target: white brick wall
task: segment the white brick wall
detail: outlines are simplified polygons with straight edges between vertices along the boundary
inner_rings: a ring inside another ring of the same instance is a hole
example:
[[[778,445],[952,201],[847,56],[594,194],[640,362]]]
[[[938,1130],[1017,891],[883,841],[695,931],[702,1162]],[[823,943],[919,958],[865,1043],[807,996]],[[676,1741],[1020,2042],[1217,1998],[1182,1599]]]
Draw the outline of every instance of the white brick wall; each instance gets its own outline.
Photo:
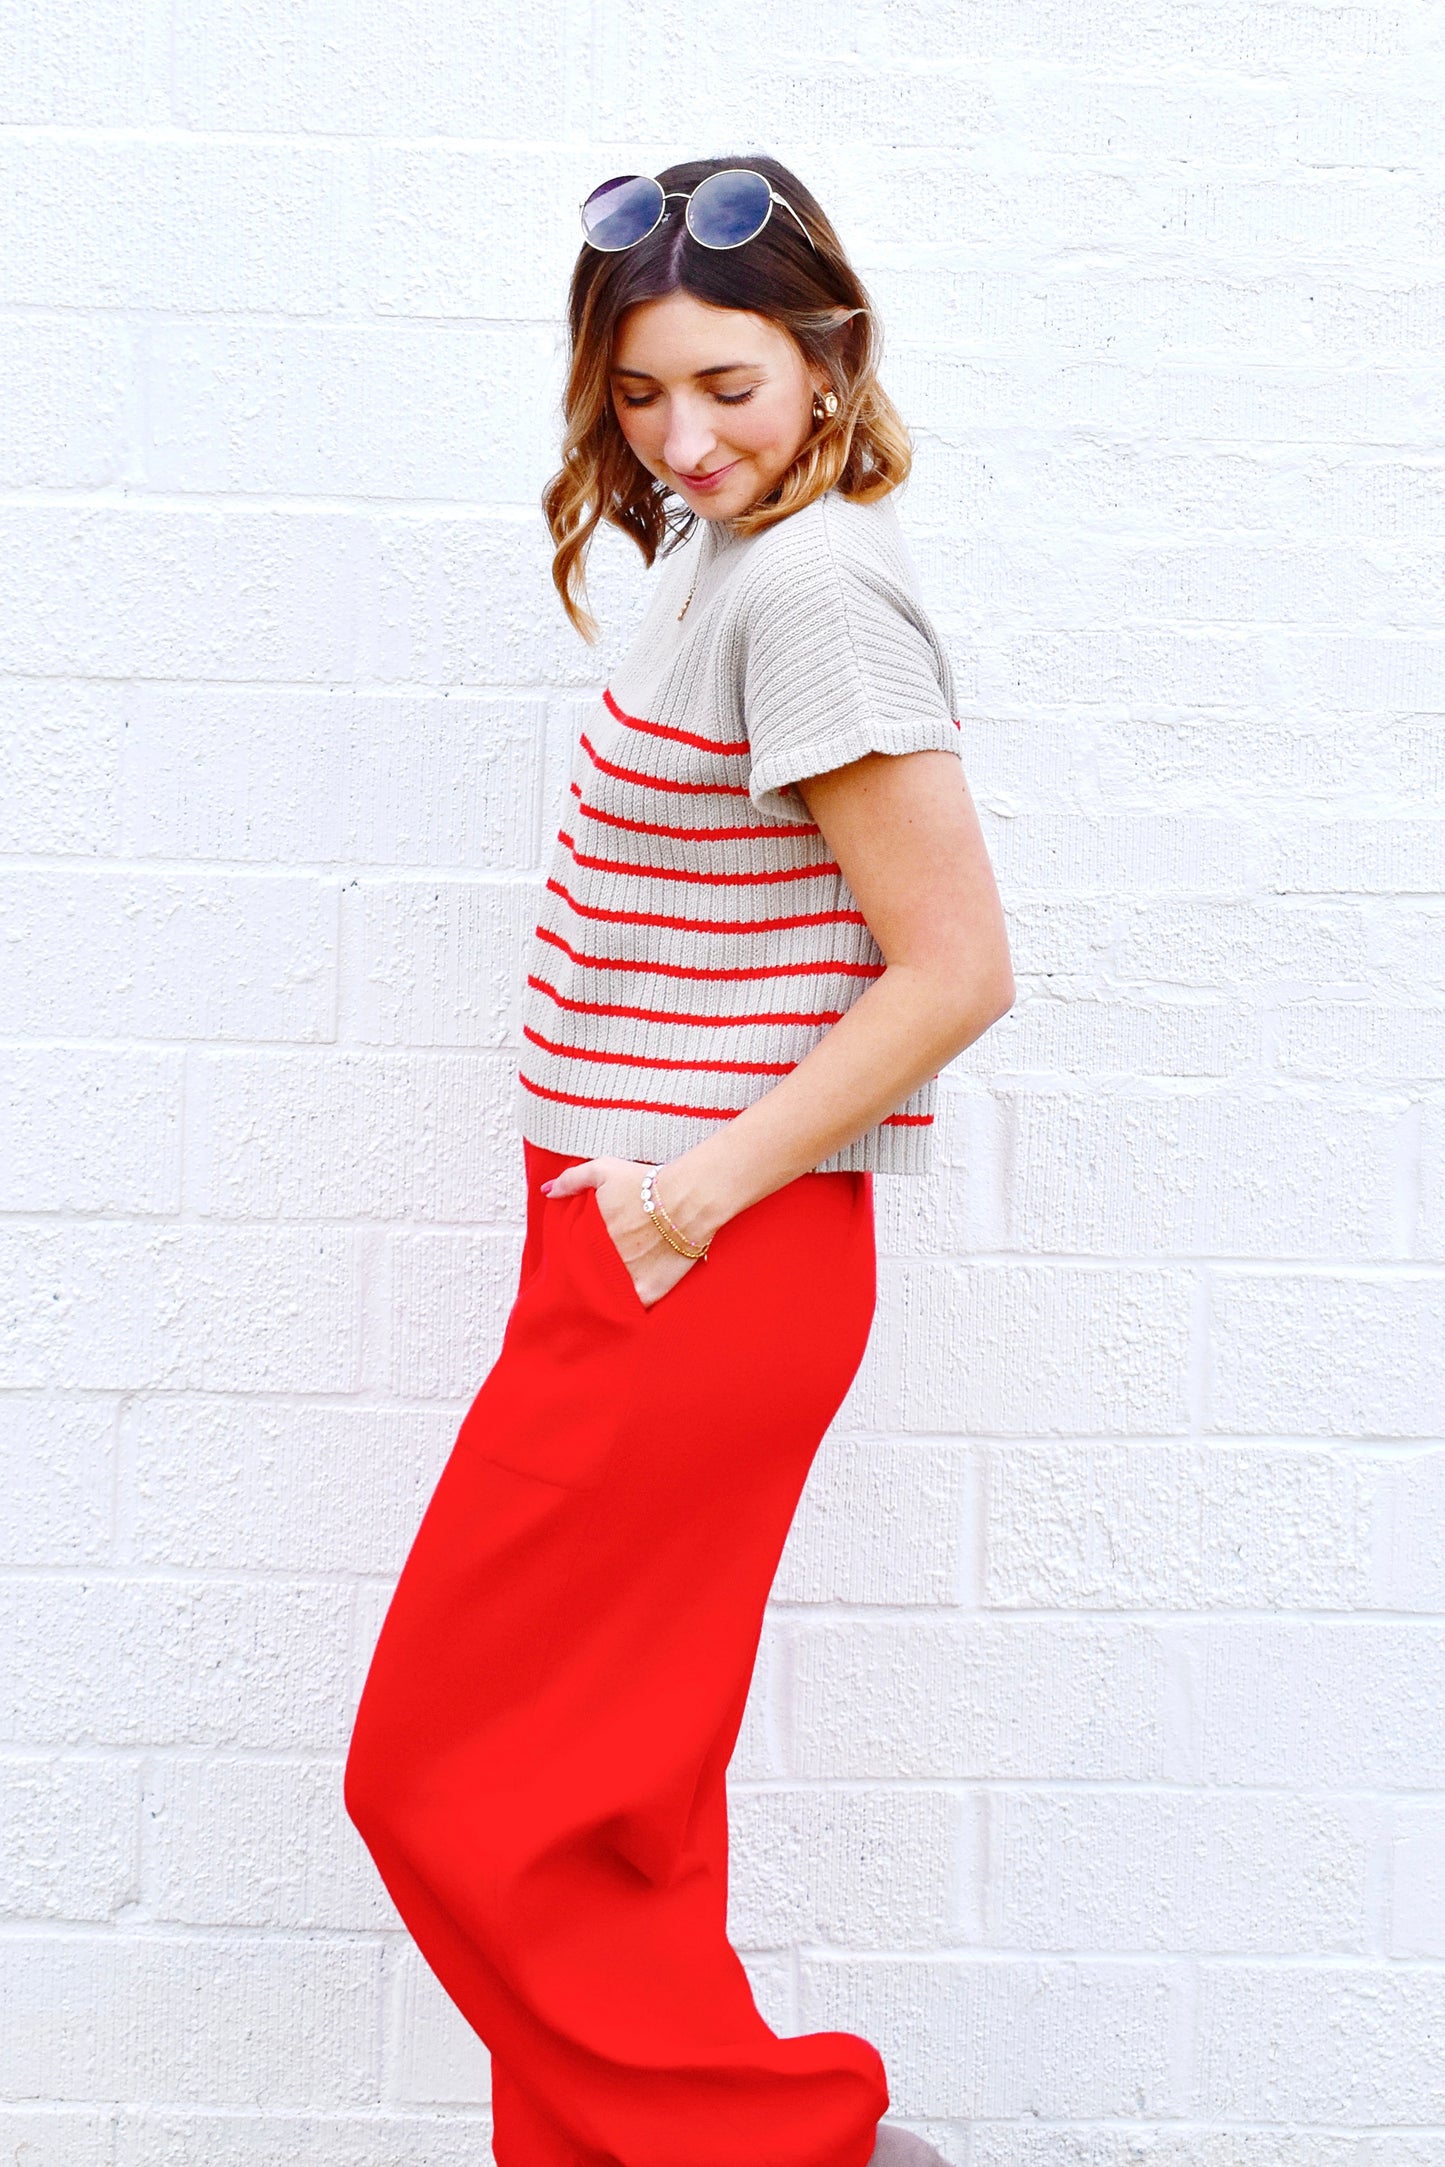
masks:
[[[635,619],[644,589],[620,543],[598,552],[605,649],[584,651],[553,606],[536,495],[550,468],[575,200],[600,177],[703,150],[774,148],[831,206],[886,315],[890,383],[918,437],[905,513],[928,594],[956,654],[970,767],[1006,891],[1021,982],[1018,1007],[947,1079],[936,1176],[878,1187],[885,1262],[875,1340],[789,1543],[735,1768],[735,1931],[775,2022],[861,2026],[889,2055],[896,2109],[963,2167],[1445,2167],[1445,461],[1444,8],[1435,0],[929,0],[309,4],[293,0],[2,1],[0,303],[0,1033],[10,1091],[0,1203],[0,2156],[45,2167],[472,2167],[487,2149],[487,2061],[410,1949],[340,1808],[339,1770],[356,1693],[403,1548],[499,1335],[519,1245],[517,1148],[507,1126],[518,960],[577,714]]]

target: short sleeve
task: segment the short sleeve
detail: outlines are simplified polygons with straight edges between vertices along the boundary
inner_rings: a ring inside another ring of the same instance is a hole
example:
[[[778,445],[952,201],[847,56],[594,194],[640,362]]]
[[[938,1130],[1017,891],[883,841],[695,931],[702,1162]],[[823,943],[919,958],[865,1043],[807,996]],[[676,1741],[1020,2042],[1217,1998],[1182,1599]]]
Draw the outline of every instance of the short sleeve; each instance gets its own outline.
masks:
[[[948,661],[936,634],[901,573],[888,562],[861,561],[855,552],[838,550],[820,519],[773,561],[760,565],[743,613],[743,715],[750,747],[750,796],[760,812],[785,821],[806,820],[806,809],[791,785],[874,752],[897,754],[918,750],[961,750]]]

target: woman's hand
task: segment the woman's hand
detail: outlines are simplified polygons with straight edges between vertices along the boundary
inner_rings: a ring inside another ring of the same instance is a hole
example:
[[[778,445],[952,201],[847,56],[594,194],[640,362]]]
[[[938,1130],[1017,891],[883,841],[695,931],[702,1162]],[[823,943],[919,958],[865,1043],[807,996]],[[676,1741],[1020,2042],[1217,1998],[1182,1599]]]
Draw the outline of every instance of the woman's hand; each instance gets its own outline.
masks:
[[[597,1192],[597,1205],[606,1229],[631,1276],[640,1302],[650,1308],[693,1268],[697,1260],[684,1257],[665,1240],[641,1205],[641,1183],[651,1164],[604,1156],[581,1162],[541,1185],[543,1194],[553,1199],[593,1187]]]

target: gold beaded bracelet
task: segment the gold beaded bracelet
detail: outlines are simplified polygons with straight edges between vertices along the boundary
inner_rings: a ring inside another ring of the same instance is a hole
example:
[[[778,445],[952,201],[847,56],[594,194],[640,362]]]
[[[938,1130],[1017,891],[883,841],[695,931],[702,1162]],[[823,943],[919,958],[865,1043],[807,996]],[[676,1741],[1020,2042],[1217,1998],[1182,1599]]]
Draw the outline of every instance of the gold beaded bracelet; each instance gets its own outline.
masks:
[[[694,1243],[684,1236],[671,1220],[653,1191],[655,1169],[649,1169],[642,1183],[641,1198],[644,1208],[663,1237],[676,1252],[694,1261],[706,1259],[711,1239],[700,1244]]]

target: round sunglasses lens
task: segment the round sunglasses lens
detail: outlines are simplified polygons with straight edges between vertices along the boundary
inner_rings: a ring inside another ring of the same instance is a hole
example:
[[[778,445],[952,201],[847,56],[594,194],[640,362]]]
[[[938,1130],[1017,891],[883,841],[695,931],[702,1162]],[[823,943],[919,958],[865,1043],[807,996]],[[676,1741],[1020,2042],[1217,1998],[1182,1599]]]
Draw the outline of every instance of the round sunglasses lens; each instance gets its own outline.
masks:
[[[704,180],[694,192],[687,207],[686,222],[694,238],[707,247],[731,248],[753,238],[767,222],[771,207],[771,189],[765,177],[753,171],[735,169],[717,173]]]
[[[582,207],[582,219],[586,240],[601,251],[617,251],[632,245],[648,234],[659,221],[666,200],[657,180],[640,176],[623,176],[606,182],[590,193]]]

